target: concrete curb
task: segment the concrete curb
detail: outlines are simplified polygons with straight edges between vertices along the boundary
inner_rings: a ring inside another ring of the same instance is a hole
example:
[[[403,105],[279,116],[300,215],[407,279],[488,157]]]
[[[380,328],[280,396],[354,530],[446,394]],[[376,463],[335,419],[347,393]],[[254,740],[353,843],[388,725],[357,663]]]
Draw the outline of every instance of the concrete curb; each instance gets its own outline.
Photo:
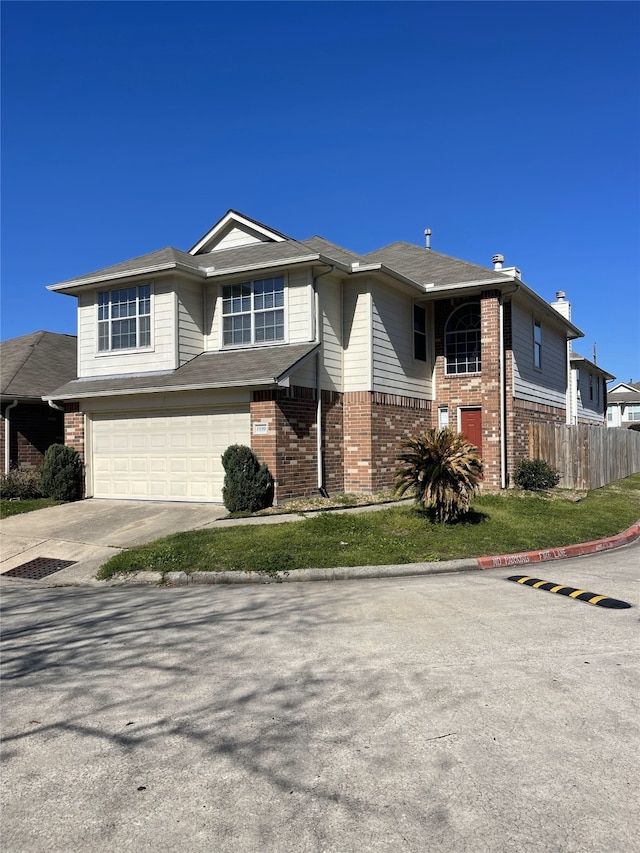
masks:
[[[482,570],[558,560],[595,553],[624,546],[640,538],[640,520],[620,534],[595,541],[552,549],[497,556],[446,561],[391,565],[300,569],[274,576],[256,572],[211,572],[195,571],[189,574],[183,571],[165,573],[164,582],[167,586],[281,583],[417,576]],[[129,582],[136,583],[145,582],[139,577],[149,573],[140,573]],[[154,579],[149,582],[157,582],[158,574],[153,572]]]
[[[189,574],[185,572],[169,572],[165,574],[165,584],[174,586],[195,585],[206,585],[248,583],[257,584],[323,581],[410,576],[449,573],[478,570],[477,560],[472,559],[441,562],[389,565],[298,569],[291,572],[280,573],[276,576],[258,572],[217,572],[195,571]]]
[[[640,521],[638,521],[621,534],[585,543],[566,546],[562,548],[545,550],[524,552],[515,554],[478,558],[476,562],[479,569],[488,569],[551,561],[586,555],[620,547],[635,541],[640,535]]]

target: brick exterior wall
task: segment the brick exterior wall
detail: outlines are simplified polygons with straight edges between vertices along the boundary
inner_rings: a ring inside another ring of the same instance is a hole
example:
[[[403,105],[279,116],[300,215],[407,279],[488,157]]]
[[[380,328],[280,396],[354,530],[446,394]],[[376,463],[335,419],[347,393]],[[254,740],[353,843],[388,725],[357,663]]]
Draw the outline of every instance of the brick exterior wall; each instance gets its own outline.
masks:
[[[261,462],[266,462],[275,481],[274,502],[278,503],[294,497],[318,495],[317,440],[317,406],[315,389],[292,387],[288,389],[261,390],[253,392],[250,409],[251,419],[251,446]],[[344,490],[344,481],[342,451],[342,395],[332,392],[322,392],[323,445],[325,486],[329,492],[340,492]],[[254,434],[254,426],[256,422],[267,423],[269,432],[265,435]]]
[[[64,424],[64,443],[69,446],[74,448],[78,452],[83,463],[85,462],[85,439],[84,414],[80,411],[78,403],[65,403]]]
[[[358,392],[347,392],[344,396],[344,467],[345,475],[344,492],[374,492],[393,488],[397,463],[397,453],[404,439],[423,432],[433,425],[431,404],[429,400],[380,393]]]
[[[424,431],[432,425],[430,401],[393,395],[365,392],[340,393],[323,391],[322,398],[324,483],[328,493],[378,491],[393,487],[397,463],[396,456],[403,439]],[[252,448],[262,462],[266,462],[275,480],[275,501],[280,502],[296,497],[318,494],[316,407],[315,390],[294,388],[254,392],[251,407]],[[268,434],[254,434],[253,423],[267,423]]]
[[[12,466],[36,469],[41,467],[46,450],[51,444],[64,442],[63,414],[47,405],[39,404],[20,403],[9,411],[10,435],[10,461]],[[3,472],[4,470],[4,455],[6,423],[3,406],[3,413],[0,419],[0,458]]]

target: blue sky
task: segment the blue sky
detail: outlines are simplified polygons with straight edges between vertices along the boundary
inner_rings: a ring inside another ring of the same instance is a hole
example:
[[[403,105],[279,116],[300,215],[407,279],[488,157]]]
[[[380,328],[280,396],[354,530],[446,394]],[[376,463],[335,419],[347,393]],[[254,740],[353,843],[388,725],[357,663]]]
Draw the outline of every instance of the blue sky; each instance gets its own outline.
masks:
[[[598,363],[624,381],[640,378],[640,4],[632,2],[234,2],[2,2],[2,339],[42,329],[75,334],[75,299],[47,292],[44,287],[169,245],[186,251],[231,207],[297,239],[318,235],[362,253],[399,239],[423,245],[425,227],[432,227],[432,249],[489,267],[497,251],[522,270],[523,280],[550,302],[561,288],[573,304],[573,321],[586,333],[575,349],[590,359],[597,341]]]

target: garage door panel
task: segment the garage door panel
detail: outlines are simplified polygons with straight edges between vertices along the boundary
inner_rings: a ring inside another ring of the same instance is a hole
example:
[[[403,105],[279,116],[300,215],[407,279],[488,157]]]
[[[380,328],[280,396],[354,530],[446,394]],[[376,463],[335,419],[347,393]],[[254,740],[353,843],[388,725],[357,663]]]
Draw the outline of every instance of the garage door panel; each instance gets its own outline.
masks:
[[[220,456],[230,444],[250,444],[250,427],[249,406],[245,405],[234,409],[218,409],[190,412],[169,416],[165,413],[115,416],[94,416],[92,431],[93,492],[96,497],[192,501],[221,501],[224,475]]]

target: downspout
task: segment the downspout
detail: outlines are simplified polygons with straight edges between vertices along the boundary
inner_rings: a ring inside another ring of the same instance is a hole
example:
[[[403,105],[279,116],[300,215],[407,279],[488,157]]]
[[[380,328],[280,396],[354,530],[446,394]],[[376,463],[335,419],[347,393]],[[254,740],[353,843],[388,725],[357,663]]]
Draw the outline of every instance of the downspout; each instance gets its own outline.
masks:
[[[506,477],[507,457],[506,434],[507,425],[506,418],[506,373],[504,339],[504,305],[503,294],[500,292],[499,305],[499,337],[500,359],[500,425],[501,423],[500,436],[501,466],[501,489],[506,489]]]
[[[49,399],[47,401],[49,406],[53,409],[63,412],[64,412],[64,408],[54,403],[53,400]]]
[[[10,451],[10,424],[9,411],[18,405],[18,400],[14,399],[12,403],[8,404],[5,409],[4,415],[5,421],[5,450],[4,469],[5,475],[9,473],[11,460]]]
[[[499,300],[499,348],[500,346],[499,365],[500,423],[501,489],[506,489],[507,485],[507,423],[506,400],[506,360],[505,345],[504,322],[504,294],[506,293],[501,290]],[[506,292],[507,294],[517,293],[521,286],[516,283],[515,287],[511,290]]]
[[[324,462],[322,450],[322,405],[320,372],[321,366],[321,346],[315,357],[316,381],[316,402],[317,478],[318,491],[322,497],[329,497],[325,486],[324,471]],[[314,332],[313,339],[318,343],[322,344],[322,335],[321,331],[319,297],[317,283],[320,278],[335,271],[335,265],[331,265],[330,269],[313,277],[314,311],[312,317],[314,327],[312,331]]]

